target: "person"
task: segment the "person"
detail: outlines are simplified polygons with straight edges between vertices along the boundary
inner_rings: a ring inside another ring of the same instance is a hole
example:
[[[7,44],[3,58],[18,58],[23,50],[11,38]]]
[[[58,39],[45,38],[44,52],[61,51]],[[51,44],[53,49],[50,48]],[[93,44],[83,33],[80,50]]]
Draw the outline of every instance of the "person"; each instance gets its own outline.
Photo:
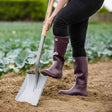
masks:
[[[48,76],[59,79],[61,79],[63,74],[62,75],[62,70],[65,60],[64,56],[66,52],[67,46],[69,42],[69,37],[71,43],[73,60],[74,66],[74,74],[76,78],[75,82],[72,88],[68,90],[61,90],[60,89],[59,94],[70,95],[74,95],[87,96],[87,91],[88,73],[88,59],[85,48],[86,32],[87,34],[88,23],[89,17],[99,10],[101,7],[104,1],[105,0],[59,0],[57,5],[55,9],[49,18],[47,19],[46,24],[46,30],[48,31],[52,25],[53,24],[54,45],[53,62],[53,64],[47,69],[42,69],[41,72],[43,75]],[[44,21],[43,24],[45,23]]]

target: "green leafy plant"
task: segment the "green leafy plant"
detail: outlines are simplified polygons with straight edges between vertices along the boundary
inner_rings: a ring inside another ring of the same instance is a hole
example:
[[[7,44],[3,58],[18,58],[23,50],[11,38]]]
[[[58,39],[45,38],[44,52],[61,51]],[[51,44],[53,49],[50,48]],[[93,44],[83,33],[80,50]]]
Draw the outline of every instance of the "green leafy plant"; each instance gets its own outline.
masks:
[[[42,24],[43,23],[0,23],[0,35],[1,39],[0,44],[0,77],[2,77],[2,73],[3,74],[14,71],[16,73],[22,72],[22,75],[25,75],[26,71],[26,70],[30,69],[30,67],[35,65],[36,59],[37,54],[38,56],[38,51],[41,34]],[[98,60],[99,60],[103,57],[107,57],[111,59],[112,59],[112,24],[101,24],[97,23],[99,24],[89,24],[88,29],[87,36],[86,40],[85,47],[89,61],[97,59]],[[42,51],[42,53],[40,61],[40,68],[42,68],[52,63],[53,60],[52,55],[53,57],[53,52],[54,38],[52,32],[52,28],[47,32],[47,36],[45,40],[44,47]],[[72,47],[71,49],[70,41],[69,43],[65,57],[66,61],[65,64],[67,64],[73,62],[72,51]]]

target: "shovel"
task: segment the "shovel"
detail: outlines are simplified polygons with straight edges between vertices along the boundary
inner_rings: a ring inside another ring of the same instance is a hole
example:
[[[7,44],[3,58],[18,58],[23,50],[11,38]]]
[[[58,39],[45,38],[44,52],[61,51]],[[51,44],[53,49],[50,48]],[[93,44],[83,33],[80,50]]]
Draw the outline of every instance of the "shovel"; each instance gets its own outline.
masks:
[[[15,98],[16,101],[23,102],[27,102],[33,105],[34,106],[36,106],[38,104],[40,96],[41,96],[43,90],[48,77],[49,76],[42,76],[39,72],[39,66],[40,58],[43,46],[47,31],[45,29],[46,24],[46,20],[50,17],[52,10],[54,2],[54,0],[49,0],[49,1],[46,14],[45,20],[45,24],[44,24],[41,36],[40,44],[39,47],[36,61],[35,66],[36,66],[35,69],[35,75],[33,74],[28,74],[30,73],[27,74],[25,79],[22,85],[22,86],[19,91],[16,97]]]

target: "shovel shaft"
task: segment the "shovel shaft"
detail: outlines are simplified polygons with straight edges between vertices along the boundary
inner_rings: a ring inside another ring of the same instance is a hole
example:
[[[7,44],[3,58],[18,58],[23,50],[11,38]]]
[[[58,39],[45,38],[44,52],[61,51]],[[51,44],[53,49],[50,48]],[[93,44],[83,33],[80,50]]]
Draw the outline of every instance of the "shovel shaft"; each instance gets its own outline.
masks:
[[[49,0],[48,6],[45,19],[45,24],[43,28],[40,42],[38,51],[37,55],[36,64],[35,62],[36,68],[35,69],[36,77],[36,81],[35,85],[37,85],[39,77],[39,66],[40,58],[43,46],[46,35],[47,30],[46,32],[45,28],[46,22],[48,18],[49,18],[51,14],[54,1],[55,0]]]
[[[47,30],[46,32],[45,26],[46,28],[46,22],[47,20],[50,16],[52,11],[53,5],[55,0],[49,0],[49,2],[47,10],[45,19],[45,23],[43,27],[42,34],[42,36],[46,36]]]
[[[37,85],[40,73],[39,75],[39,65],[41,53],[43,46],[45,38],[45,36],[41,36],[40,44],[39,47],[36,61],[36,66],[35,70],[36,76],[36,84],[35,85]],[[36,87],[37,86],[35,86],[35,87]]]

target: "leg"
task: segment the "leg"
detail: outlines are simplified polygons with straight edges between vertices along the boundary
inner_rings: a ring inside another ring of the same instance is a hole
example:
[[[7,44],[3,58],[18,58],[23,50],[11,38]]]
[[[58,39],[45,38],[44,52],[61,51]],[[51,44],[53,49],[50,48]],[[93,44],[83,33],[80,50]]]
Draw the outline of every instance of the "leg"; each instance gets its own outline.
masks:
[[[72,49],[72,55],[73,57],[86,56],[85,45],[86,36],[88,24],[88,19],[85,20],[77,24],[73,24],[69,25],[69,30],[70,38]]]
[[[88,23],[88,19],[84,20],[83,22],[73,25],[75,24],[70,25],[69,27],[70,37],[72,49],[73,53],[72,54],[75,61],[74,64],[74,74],[76,78],[76,81],[72,88],[68,90],[60,90],[59,93],[61,94],[72,95],[76,95],[87,96],[87,85],[88,69],[88,61],[86,56],[86,52],[84,47],[85,45],[86,34]]]
[[[53,58],[53,62],[52,66],[48,69],[45,69],[41,70],[41,73],[44,75],[50,76],[51,77],[60,79],[62,76],[62,68],[64,64],[65,58],[64,60],[64,56],[66,52],[67,47],[69,40],[68,29],[68,25],[61,19],[56,19],[58,18],[54,19],[53,27],[54,41],[54,51]]]
[[[94,1],[86,0],[72,0],[68,3],[67,7],[64,8],[60,11],[59,16],[61,15],[61,19],[65,20],[65,22],[69,24],[69,29],[71,44],[73,52],[73,54],[72,54],[75,61],[74,64],[74,73],[76,77],[76,81],[72,88],[68,90],[60,90],[59,93],[61,94],[72,95],[76,95],[87,96],[87,88],[88,70],[88,60],[86,56],[86,52],[84,47],[86,35],[87,28],[88,22],[88,18],[98,10],[101,6],[104,0],[92,0]]]

